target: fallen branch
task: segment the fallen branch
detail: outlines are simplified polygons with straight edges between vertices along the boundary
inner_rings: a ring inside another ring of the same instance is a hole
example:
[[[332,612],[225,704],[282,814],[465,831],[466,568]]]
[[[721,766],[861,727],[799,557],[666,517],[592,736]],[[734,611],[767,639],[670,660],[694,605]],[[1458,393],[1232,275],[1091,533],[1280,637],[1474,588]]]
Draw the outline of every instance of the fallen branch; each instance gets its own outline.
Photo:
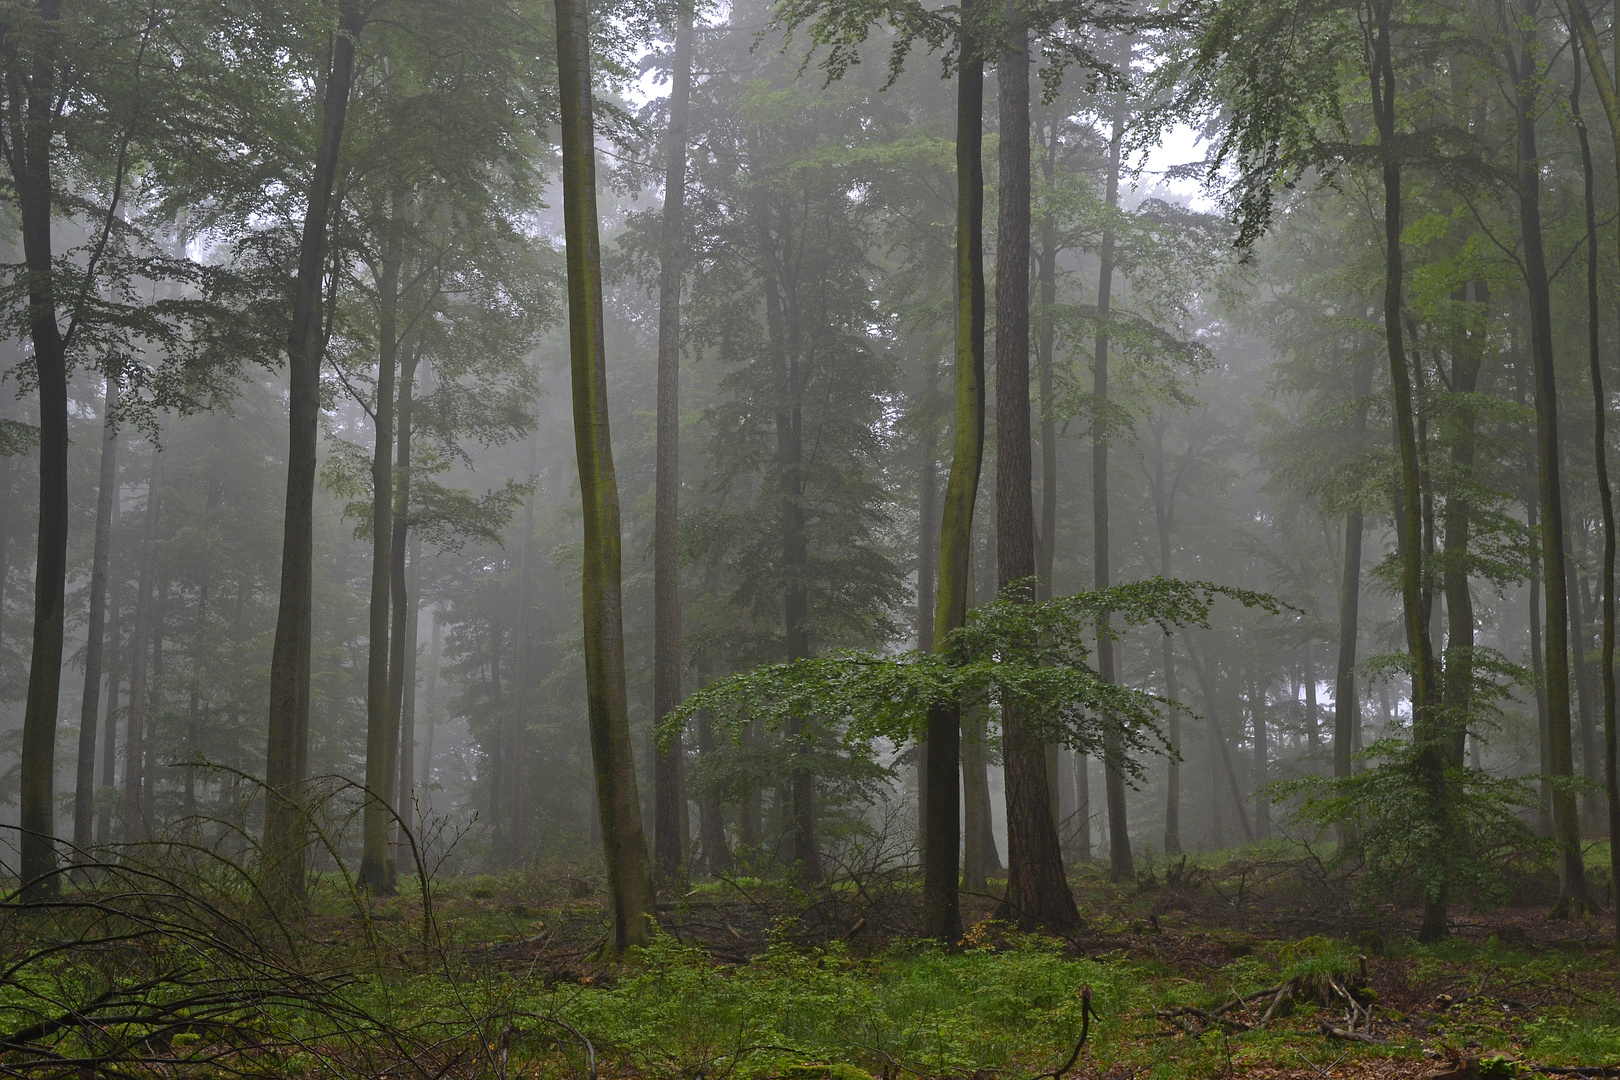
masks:
[[[1082,1005],[1082,1031],[1070,1057],[1061,1068],[1037,1075],[1033,1080],[1061,1080],[1075,1065],[1088,1038],[1090,1018],[1094,1015],[1091,1003],[1092,999],[1092,992],[1089,985],[1084,985],[1079,989]]]
[[[1364,1032],[1360,1032],[1337,1027],[1327,1022],[1319,1024],[1319,1031],[1323,1036],[1334,1039],[1361,1042],[1376,1045],[1385,1045],[1387,1041]]]

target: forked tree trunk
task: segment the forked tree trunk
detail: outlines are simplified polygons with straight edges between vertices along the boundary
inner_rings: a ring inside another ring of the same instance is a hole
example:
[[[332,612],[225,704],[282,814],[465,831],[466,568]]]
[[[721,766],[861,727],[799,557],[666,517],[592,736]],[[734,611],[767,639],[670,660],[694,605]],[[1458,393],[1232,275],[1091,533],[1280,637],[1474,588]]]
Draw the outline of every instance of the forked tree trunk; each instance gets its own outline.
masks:
[[[116,458],[117,432],[114,415],[119,406],[120,386],[117,376],[109,376],[106,380],[90,590],[85,657],[85,673],[81,705],[73,821],[73,846],[77,860],[93,843],[96,747],[106,634],[105,627],[112,526],[118,493]]]
[[[356,42],[367,18],[362,0],[338,0],[339,20],[321,90],[322,118],[300,243],[289,340],[289,449],[278,611],[271,661],[267,733],[265,822],[261,848],[263,887],[270,902],[286,915],[302,910],[307,897],[305,875],[307,828],[303,805],[308,755],[313,595],[313,506],[317,467],[317,432],[320,407],[320,372],[325,349],[323,287],[333,195],[356,59]]]
[[[694,4],[687,0],[678,6],[666,146],[666,170],[660,260],[656,433],[654,552],[654,719],[660,722],[681,700],[681,622],[678,553],[680,308],[685,245],[683,223],[687,169],[688,113],[691,79]],[[683,740],[678,737],[666,748],[653,750],[655,866],[666,879],[674,880],[681,872],[687,844],[687,818],[681,771]]]
[[[985,330],[986,302],[982,242],[983,192],[982,153],[983,57],[971,23],[979,14],[977,0],[971,0],[962,7],[959,47],[957,102],[955,257],[956,321],[954,359],[955,401],[952,458],[946,485],[939,536],[938,581],[931,647],[945,649],[950,633],[964,625],[972,591],[972,537],[974,510],[981,474],[985,428]],[[959,872],[961,790],[957,774],[962,770],[968,790],[967,826],[971,834],[988,808],[977,805],[973,765],[983,783],[982,745],[976,741],[964,752],[962,702],[936,702],[930,710],[925,751],[924,895],[923,934],[953,943],[960,933]],[[966,887],[982,892],[986,866],[976,843],[970,842]]]
[[[622,618],[620,509],[609,433],[600,248],[596,202],[595,146],[587,7],[582,0],[555,0],[573,411],[584,524],[583,583],[583,649],[586,665],[587,711],[612,927],[607,949],[612,954],[649,942],[656,910],[640,812],[629,727]]]
[[[1030,178],[1030,115],[1028,33],[1016,0],[1009,0],[1005,8],[1006,36],[998,71],[1001,143],[996,302],[997,480],[997,580],[999,588],[1018,587],[1025,601],[1034,599],[1029,589],[1035,574],[1031,451],[1029,333]],[[1031,705],[1004,698],[1001,711],[1008,833],[1008,888],[999,912],[1028,930],[1042,926],[1063,934],[1079,929],[1081,919],[1066,880],[1048,781],[1046,757],[1038,725],[1024,712]]]

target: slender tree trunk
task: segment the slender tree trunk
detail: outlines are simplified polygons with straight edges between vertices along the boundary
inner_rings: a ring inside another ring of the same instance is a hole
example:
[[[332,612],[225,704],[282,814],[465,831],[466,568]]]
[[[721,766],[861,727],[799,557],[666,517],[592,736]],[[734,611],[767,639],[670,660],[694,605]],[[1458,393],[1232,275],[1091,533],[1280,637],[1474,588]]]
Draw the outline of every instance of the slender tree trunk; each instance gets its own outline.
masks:
[[[1161,639],[1161,660],[1164,678],[1164,693],[1171,703],[1165,712],[1168,742],[1164,852],[1171,857],[1182,853],[1180,830],[1182,719],[1178,705],[1179,690],[1176,679],[1173,639],[1167,632]],[[1172,577],[1171,539],[1174,513],[1174,490],[1167,483],[1164,466],[1164,447],[1165,421],[1163,417],[1155,427],[1153,489],[1155,500],[1155,519],[1159,550],[1159,575],[1167,579]]]
[[[998,67],[1000,114],[1000,204],[998,230],[996,307],[997,475],[997,582],[1000,589],[1019,588],[1022,600],[1034,599],[1029,587],[1036,574],[1031,477],[1029,322],[1030,191],[1030,115],[1028,33],[1015,0],[1005,7],[1006,41]],[[999,911],[1026,929],[1045,927],[1061,933],[1077,930],[1081,920],[1064,874],[1061,847],[1053,815],[1043,743],[1025,711],[1032,706],[1004,694],[1001,703],[1004,772],[1008,826],[1008,889]]]
[[[125,668],[126,651],[122,643],[122,622],[118,591],[115,586],[110,589],[110,622],[106,636],[111,652],[108,667],[106,712],[101,739],[101,788],[116,789],[118,699]],[[96,814],[95,839],[97,844],[106,844],[112,839],[113,811],[110,802],[103,801]],[[114,497],[108,535],[116,530],[120,514],[120,499]],[[109,578],[112,566],[109,559]]]
[[[1207,715],[1213,758],[1217,756],[1222,764],[1246,842],[1252,843],[1257,837],[1248,815],[1245,800],[1231,757],[1227,740],[1219,719],[1213,665],[1207,655],[1201,658],[1187,632],[1182,632],[1183,641],[1194,669]]]
[[[33,632],[19,766],[20,876],[25,899],[41,899],[56,891],[55,799],[54,792],[55,752],[64,640],[69,509],[68,488],[68,370],[65,339],[58,325],[51,226],[54,188],[52,156],[57,110],[56,64],[61,0],[38,0],[34,8],[40,24],[28,75],[19,71],[11,93],[27,96],[20,124],[10,132],[7,149],[17,206],[27,280],[29,331],[39,397],[39,487]]]
[[[435,728],[438,715],[438,679],[442,642],[442,627],[436,612],[430,612],[431,634],[430,656],[424,691],[423,710],[426,727],[424,735],[418,783],[418,788],[427,794],[431,786]]]
[[[395,808],[397,818],[391,818],[389,832],[395,834],[399,821],[410,822],[414,743],[415,662],[420,605],[416,585],[420,581],[419,540],[410,530],[415,375],[421,354],[420,340],[413,337],[409,348],[403,352],[397,395],[390,544],[389,549],[391,612],[389,664],[389,717],[396,736],[391,744],[388,805]],[[391,884],[397,874],[397,847],[389,845],[387,874]],[[520,674],[527,666],[520,644]]]
[[[154,636],[156,571],[155,563],[164,461],[160,447],[154,446],[147,490],[141,560],[130,650],[130,687],[126,723],[124,780],[120,810],[122,837],[127,841],[143,840],[149,831],[144,796],[145,777],[145,717],[151,696],[148,689],[148,650]]]
[[[1359,601],[1364,525],[1362,508],[1358,505],[1347,511],[1345,520],[1342,569],[1338,599],[1338,650],[1334,694],[1333,762],[1335,779],[1345,780],[1351,776],[1360,727],[1359,700],[1355,677],[1359,612]],[[1373,372],[1373,359],[1369,356],[1356,364],[1352,388],[1357,405],[1352,425],[1352,452],[1360,452],[1366,441],[1367,411]],[[1350,830],[1346,827],[1340,831],[1341,845],[1350,839]]]
[[[1455,402],[1445,421],[1444,433],[1450,446],[1453,489],[1446,500],[1443,524],[1444,538],[1443,582],[1447,623],[1443,696],[1445,702],[1447,758],[1452,766],[1461,767],[1473,702],[1475,617],[1468,571],[1468,552],[1474,507],[1467,493],[1474,477],[1477,412],[1471,397],[1477,391],[1485,334],[1469,331],[1462,347],[1454,352],[1451,386]],[[1471,284],[1463,299],[1476,299]]]
[[[688,108],[690,95],[694,6],[689,0],[680,4],[675,39],[666,146],[666,173],[661,244],[658,340],[656,482],[654,540],[654,718],[661,721],[681,700],[681,642],[678,553],[680,305],[685,245],[683,220],[687,169]],[[678,737],[666,748],[654,752],[655,811],[654,816],[655,860],[660,873],[671,881],[680,875],[686,847],[687,819],[681,772],[682,739]]]
[[[1258,839],[1268,839],[1271,834],[1270,804],[1266,789],[1269,779],[1269,737],[1264,696],[1256,686],[1251,685],[1248,695],[1253,735],[1255,802],[1255,831]]]
[[[726,839],[721,805],[711,792],[705,792],[699,802],[699,843],[702,849],[704,861],[711,876],[719,876],[730,872],[732,865],[731,853]],[[696,720],[696,733],[699,757],[706,760],[717,748],[708,710],[699,710]],[[701,683],[708,682],[708,671],[701,666],[697,673]]]
[[[106,378],[95,529],[91,572],[84,679],[79,730],[73,824],[73,844],[76,860],[91,846],[94,814],[95,756],[106,635],[105,626],[112,528],[118,493],[117,470],[117,427],[113,418],[119,406],[120,386],[117,376]]]
[[[649,942],[656,911],[640,811],[629,728],[620,582],[621,522],[608,419],[600,248],[596,204],[595,146],[587,7],[581,0],[556,0],[562,163],[574,419],[584,523],[583,603],[588,717],[612,923],[609,953]]]
[[[398,311],[403,223],[399,214],[401,199],[394,198],[377,286],[379,310],[378,328],[379,346],[378,377],[374,399],[374,443],[372,464],[372,549],[367,682],[366,797],[363,814],[363,853],[357,882],[361,888],[380,895],[392,895],[395,889],[388,841],[392,823],[391,784],[398,734],[390,683],[390,644],[394,541],[394,427],[399,350]]]
[[[973,519],[982,468],[985,427],[985,345],[986,298],[982,242],[983,223],[982,120],[984,60],[971,23],[979,14],[978,0],[963,4],[957,87],[954,411],[952,459],[945,490],[939,540],[937,601],[929,647],[945,649],[950,633],[964,625],[972,591]],[[985,862],[977,829],[987,832],[988,793],[974,787],[984,783],[982,722],[964,746],[962,702],[936,702],[930,710],[925,751],[925,785],[928,807],[924,823],[924,935],[952,943],[960,932],[959,863],[962,791],[957,782],[961,771],[966,792],[967,863],[964,884],[970,891],[984,891]]]
[[[1520,0],[1520,43],[1508,50],[1509,68],[1516,84],[1519,216],[1530,319],[1532,368],[1535,394],[1538,491],[1541,522],[1541,554],[1546,613],[1544,662],[1551,774],[1557,777],[1574,777],[1570,708],[1569,615],[1565,565],[1566,548],[1551,305],[1540,211],[1540,168],[1535,127],[1541,85],[1532,28],[1540,0]],[[1555,841],[1559,855],[1560,896],[1553,913],[1556,917],[1581,916],[1589,908],[1575,796],[1568,789],[1554,789],[1552,799]]]
[[[1099,253],[1098,326],[1094,348],[1094,396],[1097,403],[1092,426],[1094,550],[1094,587],[1100,591],[1111,586],[1109,543],[1108,454],[1109,439],[1103,415],[1108,396],[1109,324],[1116,241],[1111,222],[1104,223]],[[1120,882],[1131,880],[1134,870],[1126,812],[1124,773],[1111,761],[1105,763],[1105,788],[1110,846],[1110,880]],[[1123,89],[1115,113],[1109,148],[1109,169],[1105,181],[1104,205],[1110,214],[1118,205],[1123,136],[1126,116]],[[1114,643],[1106,614],[1098,619],[1097,670],[1104,682],[1115,682]],[[1105,747],[1110,758],[1124,752],[1117,734],[1110,726],[1105,733]],[[1131,48],[1128,43],[1123,51],[1128,64]]]
[[[1604,546],[1602,569],[1602,618],[1601,673],[1605,727],[1605,780],[1607,791],[1612,897],[1620,904],[1620,734],[1617,730],[1615,673],[1615,573],[1616,535],[1612,490],[1607,470],[1606,413],[1608,402],[1604,391],[1599,354],[1600,329],[1597,316],[1597,269],[1593,172],[1587,133],[1577,108],[1577,125],[1582,151],[1585,182],[1588,247],[1588,329],[1589,363],[1595,413],[1595,458],[1603,518]],[[1613,137],[1617,165],[1620,165],[1620,101],[1584,0],[1571,0],[1571,13],[1586,53],[1586,58]],[[1620,918],[1615,925],[1616,939],[1620,942]]]
[[[196,792],[196,764],[202,753],[202,677],[203,673],[202,656],[207,628],[211,574],[205,573],[199,587],[199,597],[191,650],[191,664],[188,709],[187,752],[188,763],[185,770],[184,810],[188,817],[194,817],[197,811]]]
[[[1423,579],[1423,488],[1416,429],[1417,411],[1403,333],[1402,169],[1396,146],[1396,84],[1393,70],[1391,0],[1372,0],[1370,88],[1383,159],[1385,276],[1384,318],[1402,482],[1398,532],[1402,569],[1401,590],[1408,647],[1413,657],[1413,734],[1419,769],[1435,827],[1442,833],[1449,830],[1442,727],[1436,714],[1437,694],[1429,621],[1433,601]],[[1428,942],[1445,936],[1447,900],[1443,886],[1426,895],[1421,937]]]
[[[367,18],[362,0],[338,0],[339,20],[321,90],[322,122],[302,229],[289,338],[289,449],[279,602],[270,673],[265,786],[267,793],[262,851],[263,886],[272,903],[287,914],[302,909],[306,900],[305,863],[308,830],[302,801],[308,754],[313,595],[313,506],[317,467],[317,431],[320,407],[320,372],[325,349],[323,287],[333,195],[355,67],[356,41]]]
[[[1035,532],[1036,570],[1036,599],[1051,599],[1055,545],[1057,490],[1056,474],[1057,442],[1054,395],[1055,325],[1052,312],[1056,301],[1056,273],[1057,243],[1054,213],[1046,213],[1042,216],[1040,249],[1036,257],[1040,306],[1036,343],[1039,368],[1039,407],[1042,457],[1040,523]],[[1045,746],[1048,787],[1054,821],[1058,823],[1061,844],[1063,827],[1061,768],[1062,744],[1054,741]],[[1043,129],[1042,176],[1050,190],[1055,181],[1056,127],[1054,123],[1048,140]]]
[[[1314,641],[1306,640],[1304,652],[1302,678],[1304,684],[1307,744],[1312,754],[1319,753],[1321,746],[1318,697],[1317,690],[1317,674],[1314,659]]]
[[[1597,678],[1586,657],[1592,641],[1576,554],[1567,549],[1565,568],[1566,587],[1569,597],[1571,655],[1570,659],[1571,671],[1576,689],[1576,729],[1582,778],[1598,789],[1602,787],[1599,757],[1597,751]],[[1582,794],[1579,803],[1579,815],[1583,830],[1596,830],[1599,815],[1598,796],[1595,791]]]

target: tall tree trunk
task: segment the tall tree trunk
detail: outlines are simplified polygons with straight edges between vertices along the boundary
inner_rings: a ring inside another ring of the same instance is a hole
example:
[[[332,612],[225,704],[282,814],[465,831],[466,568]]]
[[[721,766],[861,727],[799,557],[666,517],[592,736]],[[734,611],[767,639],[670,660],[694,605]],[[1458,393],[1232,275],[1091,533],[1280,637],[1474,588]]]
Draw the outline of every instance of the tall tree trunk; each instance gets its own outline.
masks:
[[[1250,822],[1243,793],[1231,757],[1227,739],[1219,719],[1213,663],[1207,654],[1201,658],[1194,646],[1192,637],[1184,630],[1182,638],[1199,684],[1207,717],[1213,759],[1218,758],[1222,766],[1246,841],[1252,843],[1256,838],[1256,833]]]
[[[399,810],[408,825],[416,820],[415,812],[418,798],[417,772],[416,698],[419,637],[421,573],[421,543],[419,535],[410,534],[408,548],[408,578],[402,593],[408,604],[408,614],[404,627],[397,627],[396,639],[403,644],[401,695],[399,706],[401,733],[397,787]]]
[[[395,888],[388,842],[392,823],[392,784],[398,735],[390,683],[390,644],[394,541],[394,423],[399,346],[398,312],[403,222],[399,213],[402,200],[394,198],[386,227],[388,231],[377,282],[379,358],[374,408],[374,445],[371,466],[372,489],[372,543],[367,680],[366,781],[367,795],[363,812],[363,850],[357,885],[378,895],[392,895]]]
[[[711,876],[717,877],[730,872],[732,865],[731,853],[726,839],[721,804],[712,792],[705,791],[699,801],[699,844],[702,850],[704,862]],[[708,710],[699,710],[696,720],[696,735],[700,759],[707,759],[717,748]],[[708,683],[708,673],[706,666],[700,665],[697,673],[700,683]]]
[[[116,779],[118,706],[119,692],[125,670],[127,653],[122,643],[122,619],[117,587],[110,588],[110,621],[106,636],[111,652],[108,665],[106,714],[101,739],[101,779],[99,788],[116,789]],[[113,807],[109,801],[102,801],[96,815],[95,840],[97,844],[109,843],[113,834]],[[120,500],[115,497],[112,502],[109,530],[109,535],[116,530],[120,515]],[[109,559],[109,575],[111,579],[111,565]]]
[[[303,803],[308,754],[313,595],[313,506],[317,467],[317,431],[320,407],[320,372],[325,349],[323,287],[333,195],[356,59],[356,42],[367,18],[362,0],[338,0],[339,19],[321,89],[322,118],[300,243],[289,340],[289,447],[279,601],[270,672],[265,785],[267,794],[261,858],[264,889],[272,904],[287,914],[302,909],[307,897],[305,875],[307,832]]]
[[[1034,599],[1028,588],[1035,574],[1031,452],[1029,335],[1030,177],[1030,116],[1028,30],[1015,0],[1007,0],[1005,44],[998,68],[1000,123],[1000,199],[998,229],[996,307],[997,474],[996,478],[997,582],[1001,590],[1016,587],[1022,600]],[[1081,920],[1065,875],[1050,792],[1043,744],[1025,711],[1030,706],[1007,697],[1001,701],[1004,773],[1008,830],[1008,888],[999,912],[1028,930],[1043,926],[1061,933],[1078,929]]]
[[[1468,727],[1473,705],[1475,618],[1469,579],[1468,550],[1474,509],[1467,493],[1474,478],[1477,413],[1471,398],[1476,393],[1484,346],[1484,334],[1469,330],[1462,345],[1453,352],[1453,367],[1450,388],[1456,400],[1445,421],[1444,434],[1450,446],[1453,489],[1446,499],[1443,523],[1444,535],[1443,583],[1447,621],[1446,647],[1443,659],[1447,757],[1452,767],[1462,766]],[[1477,300],[1476,285],[1467,286],[1463,300]]]
[[[145,781],[145,717],[150,698],[148,687],[149,662],[147,658],[155,621],[156,553],[164,459],[160,448],[154,445],[147,489],[142,550],[130,651],[130,688],[126,722],[124,783],[120,808],[122,836],[127,841],[144,839],[148,830],[143,792]]]
[[[442,626],[436,612],[430,612],[431,635],[430,653],[423,699],[423,710],[426,726],[423,742],[418,783],[418,788],[427,794],[431,784],[435,729],[438,716],[438,677],[441,657],[442,639]]]
[[[1180,829],[1182,727],[1180,710],[1177,705],[1179,690],[1176,679],[1173,638],[1167,633],[1161,636],[1161,654],[1165,695],[1170,701],[1166,717],[1168,742],[1164,850],[1167,855],[1174,856],[1182,853]],[[1159,548],[1159,575],[1164,578],[1172,577],[1171,539],[1174,515],[1174,500],[1180,476],[1167,485],[1164,464],[1164,439],[1166,420],[1162,416],[1154,429],[1154,469],[1152,480],[1156,528]]]
[[[1571,671],[1576,690],[1576,729],[1581,777],[1600,791],[1601,776],[1597,745],[1597,678],[1588,660],[1591,634],[1576,553],[1567,549],[1565,568],[1566,587],[1569,594]],[[1579,814],[1583,830],[1596,830],[1599,814],[1596,790],[1582,794],[1579,804]]]
[[[1268,839],[1271,834],[1270,803],[1266,788],[1269,781],[1269,737],[1264,697],[1258,687],[1251,685],[1248,695],[1253,735],[1255,802],[1255,832],[1258,839]]]
[[[1302,677],[1305,693],[1306,734],[1309,750],[1314,754],[1320,750],[1320,731],[1316,668],[1314,660],[1314,641],[1306,640],[1304,651]]]
[[[581,0],[556,0],[563,187],[574,422],[584,523],[583,602],[588,718],[612,924],[608,950],[614,954],[649,941],[655,913],[651,874],[641,822],[629,727],[622,618],[620,509],[609,434],[600,249],[596,203],[595,146],[587,7]]]
[[[410,530],[415,375],[421,356],[421,340],[414,336],[402,354],[395,412],[394,466],[392,479],[389,560],[391,611],[388,690],[390,726],[395,733],[389,760],[388,805],[395,808],[388,833],[395,834],[400,820],[409,824],[411,781],[414,765],[414,722],[415,662],[420,605],[414,582],[420,582],[419,541]],[[397,847],[389,844],[386,873],[391,884],[397,873]],[[520,648],[520,673],[527,666]]]
[[[184,811],[189,818],[197,813],[196,791],[196,762],[202,757],[202,673],[202,656],[208,620],[208,606],[212,575],[206,571],[200,584],[196,617],[191,646],[191,669],[189,679],[188,721],[186,755],[188,762],[185,771]]]
[[[58,325],[51,228],[53,195],[52,154],[57,107],[56,64],[62,0],[37,0],[34,13],[40,24],[28,75],[17,73],[27,99],[20,120],[8,134],[7,148],[20,225],[27,284],[29,327],[39,398],[39,491],[32,644],[19,765],[20,878],[25,899],[40,899],[56,891],[55,801],[54,794],[55,750],[63,653],[69,513],[68,484],[68,373],[65,339]]]
[[[1104,417],[1108,393],[1111,297],[1116,240],[1111,221],[1104,222],[1099,252],[1097,316],[1098,326],[1094,348],[1094,397],[1096,402],[1092,426],[1092,464],[1094,539],[1094,587],[1100,591],[1111,586],[1109,543],[1108,452],[1109,439]],[[1129,881],[1134,873],[1127,818],[1124,774],[1113,761],[1105,761],[1105,789],[1110,847],[1110,880],[1117,882]],[[1118,205],[1123,136],[1126,118],[1125,91],[1120,90],[1109,147],[1109,170],[1105,179],[1105,212],[1111,213]],[[1104,682],[1116,682],[1114,644],[1106,613],[1097,620],[1097,670]],[[1117,734],[1110,726],[1105,733],[1105,748],[1111,759],[1124,751]],[[1127,43],[1124,52],[1127,67],[1132,47]]]
[[[90,586],[84,678],[79,731],[73,823],[73,844],[76,860],[91,846],[94,814],[95,756],[106,635],[105,626],[112,527],[118,492],[116,459],[117,429],[114,419],[120,401],[120,385],[116,375],[106,378],[95,528]]]
[[[1597,267],[1593,171],[1587,132],[1576,108],[1577,126],[1581,144],[1585,182],[1588,249],[1588,337],[1590,374],[1596,420],[1594,433],[1596,469],[1603,517],[1604,543],[1603,560],[1601,674],[1605,728],[1605,781],[1607,792],[1612,894],[1620,903],[1620,734],[1617,730],[1616,693],[1614,666],[1616,613],[1615,596],[1616,531],[1611,484],[1607,472],[1606,413],[1608,402],[1604,389],[1599,354],[1600,330],[1597,315]],[[1584,0],[1571,0],[1571,13],[1586,53],[1586,58],[1610,128],[1618,167],[1620,163],[1620,101]],[[1615,934],[1620,941],[1620,919],[1616,920]]]
[[[1421,780],[1434,826],[1442,833],[1448,829],[1444,767],[1443,731],[1436,715],[1437,691],[1429,623],[1433,600],[1423,580],[1423,489],[1416,430],[1417,413],[1403,331],[1402,168],[1396,147],[1396,83],[1392,66],[1392,0],[1372,0],[1369,67],[1371,96],[1383,159],[1385,275],[1384,319],[1401,474],[1401,499],[1398,517],[1398,545],[1402,562],[1401,593],[1408,646],[1413,658],[1413,734]],[[1426,942],[1445,936],[1447,899],[1442,887],[1428,893],[1420,936]]]
[[[1052,598],[1052,576],[1055,553],[1057,490],[1056,474],[1057,444],[1054,393],[1055,323],[1057,239],[1053,212],[1042,216],[1040,249],[1035,259],[1039,286],[1039,316],[1036,343],[1039,372],[1039,403],[1042,457],[1040,523],[1035,532],[1037,601]],[[1051,741],[1044,749],[1052,814],[1062,841],[1062,744]],[[1054,185],[1057,133],[1055,122],[1042,131],[1042,173],[1049,190]]]
[[[654,718],[660,722],[681,700],[681,622],[678,557],[680,308],[685,244],[683,220],[687,169],[688,113],[691,79],[694,4],[687,0],[678,6],[666,146],[666,171],[661,244],[658,335],[656,483],[654,537]],[[678,737],[667,747],[654,752],[655,811],[654,816],[655,860],[660,873],[672,880],[679,876],[687,845],[687,818],[681,773],[682,739]]]
[[[1541,523],[1541,554],[1546,613],[1544,661],[1551,774],[1556,777],[1574,777],[1570,708],[1569,615],[1565,565],[1566,547],[1551,306],[1540,210],[1540,168],[1535,127],[1541,89],[1533,27],[1540,0],[1520,0],[1520,42],[1508,48],[1508,66],[1516,85],[1519,216],[1530,320],[1532,370],[1535,390],[1537,475]],[[1579,916],[1589,908],[1575,796],[1566,788],[1553,789],[1554,839],[1559,853],[1560,896],[1553,913],[1556,917]]]
[[[952,458],[946,484],[939,536],[937,600],[929,645],[933,650],[945,649],[950,634],[964,625],[972,594],[973,516],[981,477],[985,429],[985,348],[986,296],[982,244],[983,224],[982,123],[984,60],[972,22],[980,16],[979,0],[970,0],[962,5],[956,112],[956,155],[954,409]],[[968,835],[965,888],[983,892],[986,869],[981,839],[988,830],[988,794],[973,786],[984,782],[982,722],[964,747],[961,702],[935,702],[929,712],[925,752],[925,784],[928,806],[924,824],[924,935],[953,943],[960,931],[959,871],[960,837],[958,831],[963,797],[957,774],[963,773]]]
[[[1342,568],[1338,599],[1338,643],[1334,695],[1333,759],[1335,779],[1343,780],[1351,777],[1355,751],[1358,746],[1360,721],[1359,700],[1355,677],[1359,612],[1359,601],[1364,525],[1362,508],[1358,505],[1347,511],[1345,519]],[[1373,372],[1373,360],[1370,355],[1357,362],[1352,379],[1352,391],[1356,405],[1351,434],[1351,452],[1359,452],[1365,447],[1368,409]],[[1346,826],[1340,830],[1340,843],[1350,840],[1350,830]]]

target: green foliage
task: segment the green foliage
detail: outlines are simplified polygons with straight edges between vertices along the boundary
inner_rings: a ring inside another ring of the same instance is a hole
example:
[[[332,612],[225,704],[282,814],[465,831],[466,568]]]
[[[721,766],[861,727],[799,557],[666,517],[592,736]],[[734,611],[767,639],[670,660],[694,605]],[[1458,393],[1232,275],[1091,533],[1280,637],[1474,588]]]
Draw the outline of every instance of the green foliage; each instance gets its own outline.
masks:
[[[1319,828],[1346,827],[1353,839],[1344,852],[1357,854],[1365,866],[1356,884],[1358,899],[1367,905],[1393,897],[1468,896],[1481,905],[1504,901],[1507,876],[1502,872],[1509,863],[1544,854],[1547,842],[1532,833],[1520,812],[1538,803],[1532,782],[1523,778],[1499,778],[1474,769],[1447,767],[1445,779],[1448,796],[1436,806],[1427,788],[1414,743],[1390,737],[1374,744],[1362,755],[1375,764],[1346,778],[1309,777],[1274,784],[1270,789],[1275,800],[1301,798],[1293,817],[1299,822]]]
[[[1171,627],[1204,626],[1217,596],[1276,615],[1283,606],[1265,593],[1159,577],[1098,591],[1083,592],[1038,603],[1023,602],[1029,583],[1013,583],[994,600],[969,611],[967,624],[953,633],[941,652],[882,655],[855,651],[763,667],[722,679],[693,695],[661,724],[661,737],[670,740],[699,709],[708,709],[735,731],[750,721],[777,728],[793,717],[818,716],[845,719],[845,740],[858,745],[882,738],[904,743],[920,736],[930,709],[941,703],[1016,702],[1042,741],[1061,741],[1086,754],[1105,754],[1104,735],[1110,730],[1120,735],[1120,753],[1107,753],[1111,763],[1140,777],[1142,768],[1134,755],[1161,747],[1158,731],[1160,697],[1103,679],[1089,663],[1089,641],[1100,615],[1108,614],[1115,634],[1126,627],[1156,624],[1166,633]]]

